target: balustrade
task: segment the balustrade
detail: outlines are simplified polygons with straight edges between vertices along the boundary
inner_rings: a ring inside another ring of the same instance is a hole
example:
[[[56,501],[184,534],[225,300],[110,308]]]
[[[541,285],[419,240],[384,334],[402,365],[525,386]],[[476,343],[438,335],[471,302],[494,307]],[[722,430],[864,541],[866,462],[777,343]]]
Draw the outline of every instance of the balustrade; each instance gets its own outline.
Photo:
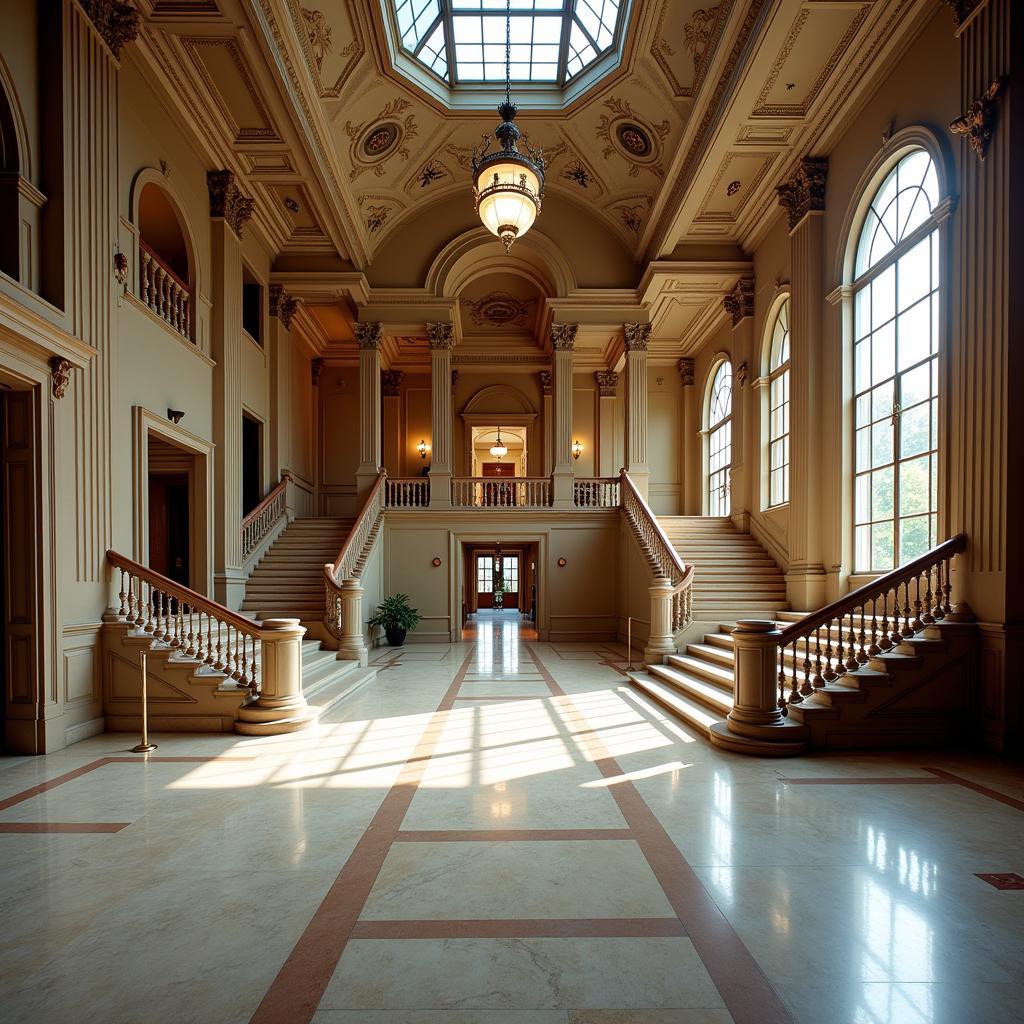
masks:
[[[242,521],[241,530],[243,559],[247,559],[267,538],[276,526],[287,514],[287,486],[291,478],[286,474],[279,483],[267,495]]]
[[[430,481],[426,476],[417,478],[390,478],[386,480],[385,489],[385,508],[424,508],[429,507],[430,499]]]
[[[613,478],[575,478],[573,482],[573,502],[576,507],[595,508],[615,508],[620,506],[620,482],[618,477]]]
[[[148,308],[186,338],[191,338],[191,316],[190,311],[191,291],[187,283],[181,280],[169,266],[144,242],[140,240],[139,245],[140,274],[139,291],[140,298]]]
[[[274,636],[274,631],[263,629],[259,624],[236,613],[122,555],[107,551],[108,562],[119,572],[119,597],[118,620],[129,625],[137,633],[144,634],[208,668],[235,680],[236,688],[256,694],[261,690],[262,648],[265,639]]]
[[[551,506],[551,482],[549,478],[508,477],[504,478],[487,477],[452,478],[451,495],[452,506],[456,508],[547,508]]]

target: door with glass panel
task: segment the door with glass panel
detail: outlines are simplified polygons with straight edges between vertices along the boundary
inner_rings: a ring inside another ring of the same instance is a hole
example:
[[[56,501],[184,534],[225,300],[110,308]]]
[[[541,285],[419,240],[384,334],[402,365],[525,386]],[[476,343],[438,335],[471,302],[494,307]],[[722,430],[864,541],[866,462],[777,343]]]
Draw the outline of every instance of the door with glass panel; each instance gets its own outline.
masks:
[[[937,528],[938,432],[938,358],[940,319],[940,268],[939,235],[933,211],[939,200],[938,180],[931,158],[921,149],[906,155],[887,175],[871,201],[857,245],[854,288],[854,399],[855,439],[854,506],[854,571],[880,572],[911,561],[935,545]]]

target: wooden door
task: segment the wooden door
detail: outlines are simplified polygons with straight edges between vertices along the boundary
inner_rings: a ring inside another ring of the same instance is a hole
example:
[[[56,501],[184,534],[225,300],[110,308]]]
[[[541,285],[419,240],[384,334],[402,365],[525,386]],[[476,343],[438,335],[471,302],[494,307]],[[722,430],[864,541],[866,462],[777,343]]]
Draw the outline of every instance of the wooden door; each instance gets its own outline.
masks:
[[[489,554],[477,554],[475,560],[476,590],[476,604],[478,609],[489,609],[493,607],[493,556]]]
[[[149,565],[156,571],[186,586],[190,585],[190,507],[188,474],[151,474],[149,482]]]

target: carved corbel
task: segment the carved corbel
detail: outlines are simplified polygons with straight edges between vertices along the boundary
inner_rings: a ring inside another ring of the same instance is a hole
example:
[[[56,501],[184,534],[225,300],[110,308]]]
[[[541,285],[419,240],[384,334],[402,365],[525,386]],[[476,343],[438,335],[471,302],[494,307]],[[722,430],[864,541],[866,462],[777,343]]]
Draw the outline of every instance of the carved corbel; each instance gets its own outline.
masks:
[[[731,293],[723,298],[723,306],[730,315],[733,327],[737,326],[741,320],[754,315],[754,277],[744,277],[739,280]]]
[[[290,329],[291,323],[298,306],[298,299],[288,294],[281,285],[271,285],[269,291],[269,309],[270,315],[279,319],[286,330]]]
[[[739,387],[744,387],[748,379],[748,366],[746,361],[742,361],[737,367],[734,373],[735,379]]]
[[[555,351],[573,351],[578,331],[578,324],[560,323],[553,323],[551,326],[551,336],[552,346]]]
[[[73,367],[69,360],[58,356],[52,356],[49,362],[51,373],[51,386],[53,397],[58,400],[63,398],[70,382]]]
[[[427,323],[427,330],[429,343],[431,350],[452,350],[454,343],[454,324],[446,322],[439,323]]]
[[[375,322],[359,323],[354,324],[355,339],[359,350],[371,350],[379,348],[382,340],[382,325],[380,321]]]
[[[241,239],[243,226],[251,217],[255,203],[255,199],[245,196],[240,190],[234,173],[228,170],[208,171],[207,176],[210,204],[210,216],[214,218],[223,218],[237,235]]]
[[[615,397],[619,380],[619,374],[611,370],[605,369],[603,370],[595,371],[594,375],[599,391],[599,397]]]
[[[998,107],[998,100],[1007,79],[1001,76],[994,79],[984,94],[972,102],[965,113],[951,122],[949,128],[952,133],[967,136],[968,141],[979,159],[983,161],[996,124]]]
[[[801,161],[794,175],[787,181],[776,188],[780,205],[787,210],[789,230],[792,231],[808,213],[824,211],[828,163],[827,158],[804,157]]]
[[[695,361],[693,357],[683,357],[678,360],[677,367],[683,388],[694,385]]]
[[[624,338],[626,351],[647,351],[649,345],[652,328],[651,324],[626,323],[624,327]]]

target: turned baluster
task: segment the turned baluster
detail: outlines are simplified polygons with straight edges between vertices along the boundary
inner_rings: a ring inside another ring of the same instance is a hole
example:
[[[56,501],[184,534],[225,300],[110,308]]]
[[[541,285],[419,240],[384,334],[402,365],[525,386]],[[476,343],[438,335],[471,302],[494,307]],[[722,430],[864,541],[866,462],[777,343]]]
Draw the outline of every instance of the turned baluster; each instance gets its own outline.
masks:
[[[923,609],[921,620],[924,625],[931,625],[935,620],[932,611],[932,607],[934,594],[932,586],[934,567],[930,566],[925,570],[925,589]]]
[[[251,691],[255,696],[258,692],[257,657],[257,636],[252,637],[252,658],[249,678]]]
[[[802,664],[804,673],[804,678],[799,691],[802,696],[808,696],[814,693],[814,688],[811,683],[810,672],[811,667],[810,646],[810,637],[804,637],[804,659]],[[794,677],[798,667],[794,661]],[[794,654],[796,651],[796,646],[794,643]]]
[[[903,611],[904,625],[903,634],[905,638],[912,637],[916,632],[913,626],[913,622],[911,617],[912,611],[910,600],[910,581],[906,580],[903,585],[904,587],[904,604]]]
[[[777,703],[783,715],[788,714],[788,705],[786,697],[785,653],[785,646],[779,646],[779,672],[778,676],[779,690],[779,695]]]
[[[854,613],[849,613],[849,630],[847,636],[847,659],[845,664],[847,671],[852,671],[858,668],[860,664],[856,652],[856,645],[857,641],[855,627],[854,629],[855,617]]]
[[[876,598],[871,598],[871,628],[870,632],[871,636],[871,642],[867,652],[869,657],[876,657],[880,652],[880,647],[878,641],[878,628]]]
[[[190,298],[188,291],[183,292],[182,305],[182,322],[181,333],[187,337],[190,336],[189,304]]]
[[[215,647],[213,639],[213,618],[207,612],[206,619],[206,656],[204,660],[205,664],[212,668],[215,667]]]
[[[815,690],[823,688],[826,684],[822,674],[822,657],[821,634],[821,628],[820,626],[815,629],[815,673],[813,683],[813,687]]]
[[[797,657],[798,657],[798,641],[794,640],[792,644],[792,656],[791,654],[792,668],[791,687],[790,694],[788,699],[790,704],[797,704],[803,702],[803,697],[800,692],[798,675],[799,673]]]
[[[944,618],[949,616],[952,612],[952,608],[950,599],[952,590],[950,578],[950,562],[947,558],[943,563],[944,567],[944,576],[943,593],[944,597],[942,610]]]
[[[922,612],[923,604],[921,598],[921,580],[920,573],[914,577],[915,589],[915,599],[913,603],[914,613],[914,619],[912,624],[915,634],[920,633],[924,628],[924,624],[922,620]]]
[[[860,628],[858,642],[857,660],[859,665],[865,664],[868,660],[868,655],[866,651],[866,634],[865,617],[866,601],[860,608]]]
[[[825,662],[826,666],[824,677],[826,683],[834,681],[837,677],[837,673],[834,666],[835,650],[832,642],[833,620],[829,619],[825,624],[826,636]]]

